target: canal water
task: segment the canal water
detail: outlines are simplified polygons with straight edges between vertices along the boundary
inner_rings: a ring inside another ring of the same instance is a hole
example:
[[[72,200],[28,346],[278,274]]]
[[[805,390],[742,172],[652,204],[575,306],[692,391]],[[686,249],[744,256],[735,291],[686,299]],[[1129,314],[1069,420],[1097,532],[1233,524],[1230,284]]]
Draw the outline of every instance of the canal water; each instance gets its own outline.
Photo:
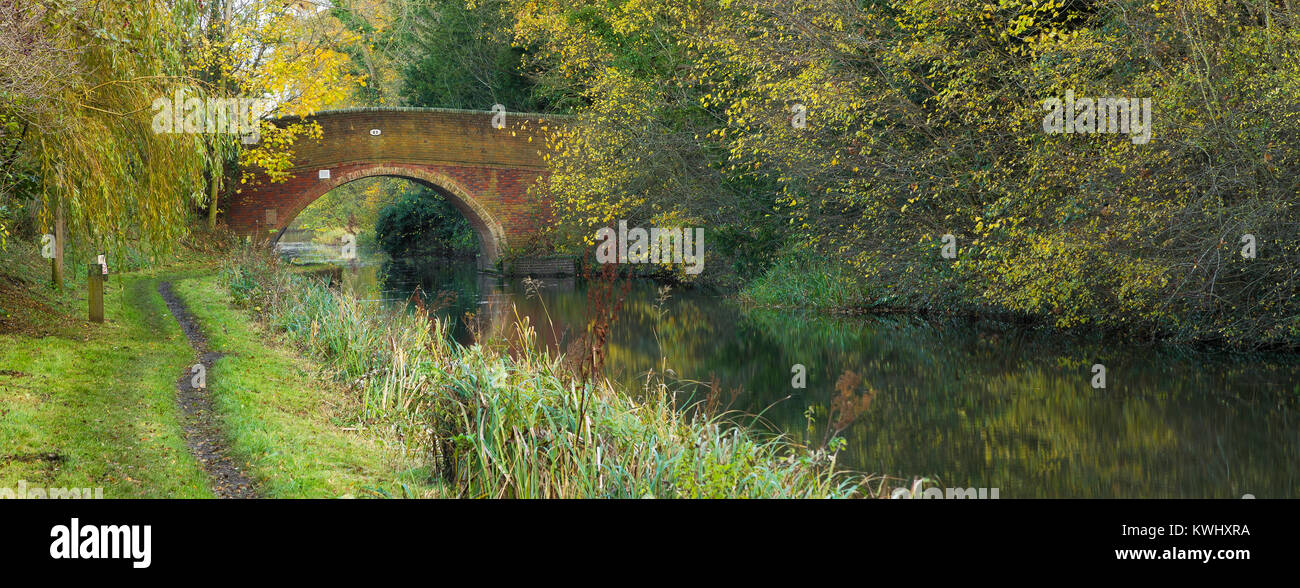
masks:
[[[838,462],[849,469],[910,479],[926,476],[942,487],[998,488],[999,497],[1300,497],[1300,356],[1211,353],[1182,348],[1089,342],[1040,331],[951,320],[888,317],[844,318],[744,308],[723,296],[689,288],[663,292],[652,281],[633,282],[614,325],[607,349],[606,374],[634,394],[643,389],[647,372],[668,368],[681,402],[703,401],[744,414],[750,426],[786,433],[805,444],[822,446],[837,399],[848,389],[858,415],[839,435],[846,441]],[[368,256],[341,273],[345,287],[359,297],[387,307],[404,305],[414,291],[443,306],[440,314],[457,319],[456,338],[464,343],[513,331],[514,306],[550,348],[561,349],[584,329],[589,316],[586,286],[576,279],[543,279],[533,293],[522,281],[479,273],[473,261],[389,260]],[[281,244],[286,258],[311,258],[308,244]],[[1093,364],[1106,366],[1105,388],[1093,388]],[[795,387],[801,365],[806,386]]]

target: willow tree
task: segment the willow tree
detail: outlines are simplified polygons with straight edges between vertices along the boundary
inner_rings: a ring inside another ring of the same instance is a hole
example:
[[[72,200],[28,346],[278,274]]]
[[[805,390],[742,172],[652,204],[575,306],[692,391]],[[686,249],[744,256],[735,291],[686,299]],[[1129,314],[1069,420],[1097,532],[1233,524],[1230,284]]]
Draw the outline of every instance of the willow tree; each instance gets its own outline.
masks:
[[[153,3],[113,6],[75,2],[44,3],[19,1],[8,4],[23,26],[61,60],[62,67],[47,78],[58,83],[33,85],[31,95],[7,102],[5,110],[25,127],[16,163],[34,169],[39,176],[40,230],[64,233],[63,226],[98,247],[121,246],[125,240],[138,240],[150,247],[174,242],[186,232],[185,216],[200,191],[206,158],[202,137],[156,134],[150,129],[150,103],[164,92],[169,80],[183,73],[174,41],[181,33],[164,5]],[[6,74],[8,82],[18,77],[12,72]]]
[[[214,220],[220,192],[238,190],[234,177],[246,182],[256,175],[274,181],[286,178],[295,141],[304,136],[319,136],[319,128],[309,123],[276,125],[261,121],[261,142],[245,146],[235,134],[206,132],[159,132],[153,125],[157,100],[173,96],[178,89],[195,98],[260,98],[273,105],[273,113],[303,115],[342,102],[362,80],[349,72],[348,56],[333,49],[340,25],[327,13],[271,0],[208,2],[177,0],[136,4],[2,0],[0,91],[0,115],[5,129],[20,128],[22,133],[4,132],[5,169],[31,169],[38,177],[39,231],[69,232],[96,246],[121,248],[129,240],[153,249],[174,243],[188,231],[188,215],[206,202]]]

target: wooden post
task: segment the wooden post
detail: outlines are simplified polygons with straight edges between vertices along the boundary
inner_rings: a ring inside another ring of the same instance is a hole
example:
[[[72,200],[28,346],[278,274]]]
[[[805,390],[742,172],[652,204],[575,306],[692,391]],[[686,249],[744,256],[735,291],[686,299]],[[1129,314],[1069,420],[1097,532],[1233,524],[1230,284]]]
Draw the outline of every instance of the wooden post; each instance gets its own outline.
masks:
[[[89,271],[88,276],[89,297],[89,321],[101,323],[104,321],[104,305],[103,301],[104,293],[104,278],[102,266],[97,263],[88,264]]]

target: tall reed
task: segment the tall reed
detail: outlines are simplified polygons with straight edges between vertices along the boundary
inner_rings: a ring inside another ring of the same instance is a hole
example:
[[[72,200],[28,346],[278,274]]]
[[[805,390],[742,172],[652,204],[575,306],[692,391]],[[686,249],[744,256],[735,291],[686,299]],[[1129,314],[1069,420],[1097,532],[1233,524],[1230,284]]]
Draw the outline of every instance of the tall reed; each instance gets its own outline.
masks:
[[[517,348],[513,355],[485,345],[461,346],[450,339],[446,322],[418,313],[372,309],[311,279],[289,275],[272,259],[248,259],[262,254],[244,251],[226,264],[222,274],[237,298],[261,313],[264,320],[283,330],[291,340],[335,369],[337,378],[358,395],[358,420],[387,431],[409,447],[426,453],[430,469],[466,497],[570,498],[711,497],[847,497],[880,495],[882,479],[836,471],[833,451],[798,446],[783,436],[757,433],[734,423],[730,416],[677,408],[666,382],[652,377],[635,397],[600,378],[581,378],[537,344],[536,332],[525,322],[516,323]]]

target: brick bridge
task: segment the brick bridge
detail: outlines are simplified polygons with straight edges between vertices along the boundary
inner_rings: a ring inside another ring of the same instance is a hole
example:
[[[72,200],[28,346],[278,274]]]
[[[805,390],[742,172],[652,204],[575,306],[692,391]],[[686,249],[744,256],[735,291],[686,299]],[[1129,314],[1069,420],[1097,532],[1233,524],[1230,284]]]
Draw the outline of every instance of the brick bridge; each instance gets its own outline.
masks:
[[[479,266],[491,268],[510,247],[523,247],[551,217],[549,202],[530,194],[529,188],[547,174],[541,156],[547,125],[561,124],[547,116],[507,112],[502,129],[493,126],[494,112],[420,108],[353,108],[320,112],[308,117],[318,122],[324,131],[321,140],[300,139],[295,148],[290,180],[271,184],[264,178],[232,198],[224,209],[227,225],[236,233],[275,240],[300,211],[331,189],[362,178],[378,176],[399,177],[414,181],[439,191],[468,219],[480,242]],[[276,122],[299,120],[290,117]]]

